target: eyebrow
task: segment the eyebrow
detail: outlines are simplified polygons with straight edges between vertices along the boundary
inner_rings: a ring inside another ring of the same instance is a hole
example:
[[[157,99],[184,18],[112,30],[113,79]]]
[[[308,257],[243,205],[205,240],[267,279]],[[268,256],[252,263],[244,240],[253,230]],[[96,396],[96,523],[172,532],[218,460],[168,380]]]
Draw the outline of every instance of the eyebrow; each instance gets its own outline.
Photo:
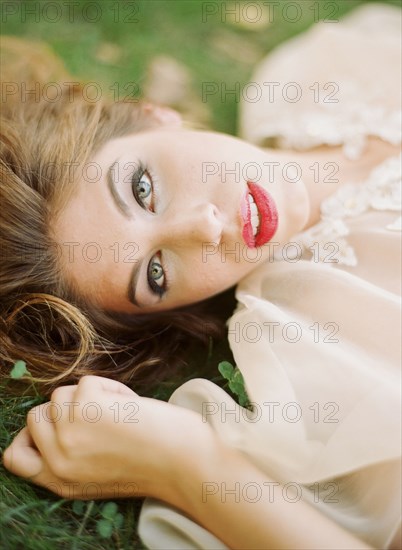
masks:
[[[117,190],[113,174],[113,169],[119,159],[116,159],[109,167],[106,175],[107,185],[114,202],[121,214],[127,219],[132,219],[133,217],[130,206],[123,200]],[[132,270],[126,296],[132,304],[140,308],[141,306],[136,299],[135,296],[138,278],[143,259],[139,259],[139,263],[135,262],[135,265]]]

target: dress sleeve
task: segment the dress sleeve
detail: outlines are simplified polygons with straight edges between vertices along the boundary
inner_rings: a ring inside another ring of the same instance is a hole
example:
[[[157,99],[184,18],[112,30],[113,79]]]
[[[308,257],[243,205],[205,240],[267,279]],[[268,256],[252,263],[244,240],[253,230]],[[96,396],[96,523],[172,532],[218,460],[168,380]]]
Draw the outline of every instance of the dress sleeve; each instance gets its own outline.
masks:
[[[393,144],[400,144],[401,120],[401,32],[401,10],[394,6],[373,3],[357,9],[338,22],[319,22],[307,31],[274,49],[256,68],[248,85],[252,87],[249,94],[246,87],[242,95],[239,130],[240,137],[257,145],[303,150],[322,145],[343,145],[345,155],[351,159],[358,158],[363,150],[367,136],[376,136]]]

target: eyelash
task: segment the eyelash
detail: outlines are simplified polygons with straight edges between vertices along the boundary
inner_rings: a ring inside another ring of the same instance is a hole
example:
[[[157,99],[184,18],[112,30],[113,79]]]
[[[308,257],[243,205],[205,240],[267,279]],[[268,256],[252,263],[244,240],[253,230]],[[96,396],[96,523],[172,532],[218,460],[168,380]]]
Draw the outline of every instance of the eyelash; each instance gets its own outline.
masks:
[[[153,202],[153,198],[155,182],[155,179],[149,169],[142,164],[140,162],[138,167],[135,171],[131,179],[132,189],[134,197],[141,208],[148,210],[148,208],[137,194],[135,185],[139,183],[144,175],[147,175],[151,184],[152,204]],[[151,259],[147,267],[147,280],[150,288],[153,293],[161,298],[168,290],[168,281],[169,279],[168,272],[160,259],[158,262],[162,266],[164,282],[162,287],[160,286],[151,279],[149,274],[150,274],[152,264],[155,257],[160,256],[158,252]],[[152,208],[150,212],[155,212]]]
[[[137,202],[141,207],[141,208],[148,209],[142,200],[138,195],[134,186],[139,183],[144,175],[144,174],[148,176],[149,180],[151,181],[152,193],[154,192],[155,179],[149,169],[142,164],[139,164],[138,167],[133,174],[131,179],[132,189],[134,197]]]

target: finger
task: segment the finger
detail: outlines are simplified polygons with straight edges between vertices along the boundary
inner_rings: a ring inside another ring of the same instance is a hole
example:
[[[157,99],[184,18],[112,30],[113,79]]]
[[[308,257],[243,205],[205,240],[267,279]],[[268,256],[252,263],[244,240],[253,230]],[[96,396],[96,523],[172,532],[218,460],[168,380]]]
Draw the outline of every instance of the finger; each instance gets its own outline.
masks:
[[[77,384],[73,385],[70,385],[60,386],[54,389],[50,397],[51,402],[52,401],[56,401],[61,402],[64,400],[71,400],[71,398],[73,398],[78,386]]]
[[[67,386],[61,386],[55,389],[50,396],[50,400],[46,414],[50,421],[56,422],[62,419],[62,418],[67,419],[71,422],[73,418],[74,408],[79,404],[76,397],[77,385],[69,385]]]
[[[64,496],[63,491],[65,488],[58,478],[50,471],[47,464],[38,451],[27,427],[21,430],[12,443],[5,451],[3,455],[3,461],[4,465],[10,472],[38,485],[42,486],[51,491],[61,496]],[[67,498],[71,498],[68,493]]]
[[[92,392],[100,389],[101,390],[127,395],[133,396],[133,395],[137,396],[137,394],[127,386],[118,381],[103,377],[91,375],[87,375],[82,377],[79,381],[77,388],[77,397],[83,395],[85,392],[90,391]]]
[[[5,468],[16,475],[26,478],[32,478],[40,474],[44,468],[44,462],[39,451],[38,451],[27,427],[24,427],[17,435],[9,447],[5,451],[3,455],[3,463]]]
[[[49,459],[56,460],[60,454],[60,450],[57,441],[56,430],[57,418],[55,422],[54,404],[51,402],[47,402],[30,410],[27,415],[27,428],[34,444],[42,457],[46,461]]]

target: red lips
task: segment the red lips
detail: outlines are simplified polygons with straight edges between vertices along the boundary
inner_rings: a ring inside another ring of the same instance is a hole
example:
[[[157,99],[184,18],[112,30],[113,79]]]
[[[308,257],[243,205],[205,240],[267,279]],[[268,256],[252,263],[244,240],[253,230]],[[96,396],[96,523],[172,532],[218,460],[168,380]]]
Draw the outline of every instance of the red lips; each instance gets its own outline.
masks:
[[[241,212],[244,223],[242,234],[244,241],[249,248],[259,247],[271,240],[277,230],[278,222],[278,215],[276,205],[271,195],[262,187],[255,183],[247,182],[248,189],[243,196],[241,202]],[[257,233],[254,237],[251,222],[251,214],[248,199],[248,194],[251,194],[255,202],[258,209],[260,220],[259,228]]]

